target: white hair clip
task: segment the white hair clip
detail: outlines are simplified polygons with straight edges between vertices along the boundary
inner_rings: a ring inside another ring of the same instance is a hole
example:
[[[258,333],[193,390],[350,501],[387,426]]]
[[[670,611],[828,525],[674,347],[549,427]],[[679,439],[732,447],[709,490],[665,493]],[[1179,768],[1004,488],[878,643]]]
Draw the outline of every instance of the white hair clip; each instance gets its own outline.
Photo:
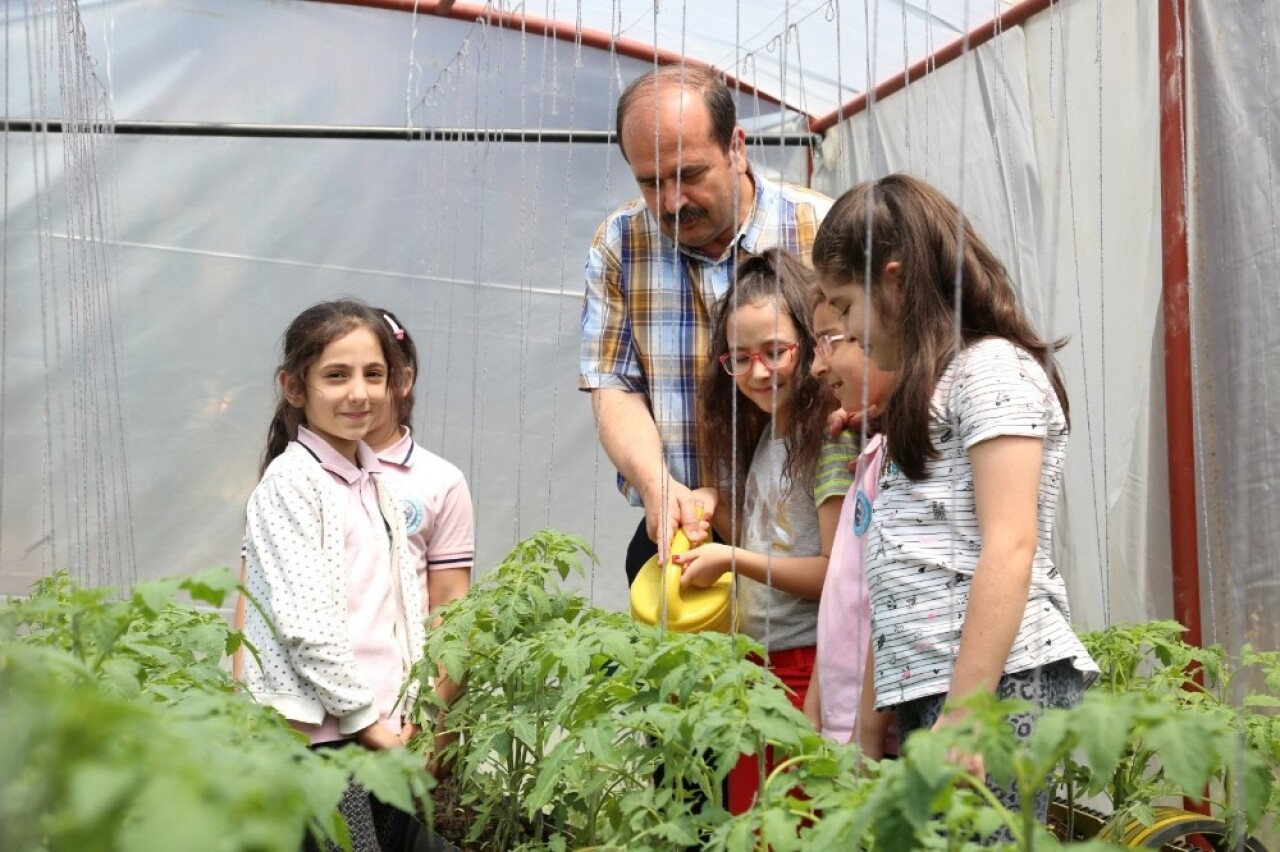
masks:
[[[391,316],[384,314],[384,318],[392,330],[394,336],[397,341],[402,341],[405,336],[405,332],[403,328],[401,328]]]

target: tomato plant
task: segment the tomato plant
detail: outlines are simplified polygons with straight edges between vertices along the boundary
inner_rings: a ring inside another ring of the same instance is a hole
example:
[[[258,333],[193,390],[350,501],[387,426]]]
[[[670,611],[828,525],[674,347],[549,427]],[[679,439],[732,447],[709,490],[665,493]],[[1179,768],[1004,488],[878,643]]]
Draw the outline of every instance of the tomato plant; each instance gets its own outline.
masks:
[[[1030,739],[1018,742],[1004,719],[1025,705],[978,696],[960,727],[912,735],[899,759],[876,763],[819,736],[792,706],[779,680],[751,659],[761,648],[743,636],[671,633],[595,607],[560,584],[595,559],[582,538],[546,530],[521,543],[464,598],[443,608],[413,677],[425,686],[441,666],[465,688],[448,708],[426,687],[416,700],[437,729],[459,735],[440,739],[469,826],[458,840],[483,849],[773,849],[963,850],[1005,825],[1016,849],[1103,848],[1127,826],[1152,823],[1157,801],[1205,795],[1233,845],[1280,813],[1280,699],[1280,653],[1188,647],[1171,621],[1116,627],[1083,637],[1103,674],[1078,707],[1044,713]],[[430,786],[421,754],[347,749],[316,752],[273,711],[250,700],[226,670],[224,658],[244,641],[213,609],[238,587],[229,571],[137,585],[125,599],[75,585],[62,573],[38,582],[29,598],[0,604],[0,716],[8,724],[0,743],[0,847],[8,850],[297,849],[305,833],[348,843],[335,804],[350,776],[404,810],[422,807]],[[1110,823],[1096,839],[1068,844],[1038,822],[1028,802],[1040,791],[1059,798],[1111,801]],[[779,759],[751,811],[731,816],[724,807],[723,779],[740,756],[768,749]],[[981,752],[996,778],[1016,781],[1028,807],[1011,813],[946,757],[955,749]],[[436,741],[429,730],[414,745],[421,751]]]
[[[138,584],[127,599],[114,599],[109,591],[79,588],[63,572],[37,582],[30,597],[0,604],[0,718],[5,719],[5,735],[0,739],[0,847],[9,850],[86,850],[298,850],[305,832],[349,846],[347,831],[335,808],[350,775],[385,799],[409,810],[427,797],[428,784],[419,759],[411,754],[344,749],[315,752],[277,713],[244,695],[221,662],[242,640],[216,611],[176,600],[179,594],[216,608],[237,586],[231,571],[217,569],[186,578]]]

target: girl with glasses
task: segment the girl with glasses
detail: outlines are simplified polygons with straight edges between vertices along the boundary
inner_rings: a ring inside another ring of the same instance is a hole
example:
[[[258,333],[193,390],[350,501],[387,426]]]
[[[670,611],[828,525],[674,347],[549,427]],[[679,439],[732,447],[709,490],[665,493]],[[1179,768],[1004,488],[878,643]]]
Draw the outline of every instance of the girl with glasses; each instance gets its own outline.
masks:
[[[852,436],[827,437],[825,423],[838,404],[827,385],[810,372],[816,346],[807,297],[814,275],[798,259],[784,252],[771,251],[741,263],[734,285],[718,305],[713,319],[710,366],[699,387],[699,450],[715,461],[719,493],[704,502],[717,508],[711,522],[725,543],[706,543],[676,558],[683,566],[682,586],[706,587],[730,570],[737,572],[738,629],[765,645],[768,667],[792,690],[792,702],[802,710],[814,663],[818,605],[842,501],[853,479],[848,466],[855,456]],[[734,770],[729,779],[729,810],[744,811],[755,795],[758,772],[753,759]]]
[[[843,744],[860,732],[870,741],[896,749],[896,735],[890,729],[891,713],[858,713],[865,684],[865,665],[870,639],[870,614],[863,560],[865,541],[873,516],[873,506],[878,493],[878,475],[883,457],[884,437],[879,431],[881,414],[895,380],[895,374],[879,369],[867,358],[862,346],[844,330],[845,318],[816,287],[811,296],[817,345],[811,371],[830,387],[844,411],[862,412],[867,435],[859,455],[854,484],[844,499],[823,589],[817,623],[817,657],[804,711],[822,734]]]

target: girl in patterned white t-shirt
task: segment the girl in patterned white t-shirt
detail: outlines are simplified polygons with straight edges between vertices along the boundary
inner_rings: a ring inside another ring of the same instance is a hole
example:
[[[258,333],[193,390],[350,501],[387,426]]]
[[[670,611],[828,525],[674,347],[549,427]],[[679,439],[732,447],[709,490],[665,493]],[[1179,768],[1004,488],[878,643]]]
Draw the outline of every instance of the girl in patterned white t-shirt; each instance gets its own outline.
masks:
[[[1064,581],[1050,557],[1068,427],[1067,396],[1052,354],[1059,344],[1042,341],[1022,312],[1004,268],[949,199],[924,182],[902,174],[855,186],[836,202],[816,237],[813,258],[824,293],[846,316],[846,329],[880,368],[898,372],[884,415],[887,452],[867,542],[866,571],[872,611],[872,641],[867,668],[874,673],[874,704],[865,709],[896,710],[901,733],[956,724],[966,711],[947,702],[982,691],[1025,699],[1037,708],[1072,705],[1098,670],[1073,631]],[[1018,737],[1029,736],[1038,711],[1011,720]],[[974,776],[986,775],[981,754],[957,757]],[[1018,805],[1017,791],[1000,789],[988,776],[987,783],[1008,806]],[[879,743],[867,739],[863,750],[878,757]],[[1035,805],[1043,821],[1048,798],[1040,796]]]

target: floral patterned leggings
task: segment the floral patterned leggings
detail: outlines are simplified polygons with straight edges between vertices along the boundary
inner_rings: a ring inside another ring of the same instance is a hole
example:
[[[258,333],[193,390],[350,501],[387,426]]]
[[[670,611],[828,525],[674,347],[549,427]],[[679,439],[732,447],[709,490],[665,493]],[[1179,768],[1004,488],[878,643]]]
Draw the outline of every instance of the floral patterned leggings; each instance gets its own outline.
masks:
[[[1046,708],[1070,708],[1080,702],[1084,688],[1083,676],[1070,659],[1062,659],[1041,667],[1003,675],[997,686],[997,696],[1002,699],[1021,699],[1034,705],[1031,711],[1008,717],[1019,742],[1031,737],[1036,720]],[[947,696],[943,693],[906,702],[896,707],[900,735],[904,739],[916,730],[932,728],[942,712]],[[1021,798],[1014,782],[1008,787],[999,786],[989,774],[985,784],[1012,813],[1021,809]],[[1034,807],[1038,820],[1043,824],[1047,818],[1049,791],[1045,790],[1036,795]],[[1009,829],[1003,828],[984,840],[984,844],[1013,841]]]

